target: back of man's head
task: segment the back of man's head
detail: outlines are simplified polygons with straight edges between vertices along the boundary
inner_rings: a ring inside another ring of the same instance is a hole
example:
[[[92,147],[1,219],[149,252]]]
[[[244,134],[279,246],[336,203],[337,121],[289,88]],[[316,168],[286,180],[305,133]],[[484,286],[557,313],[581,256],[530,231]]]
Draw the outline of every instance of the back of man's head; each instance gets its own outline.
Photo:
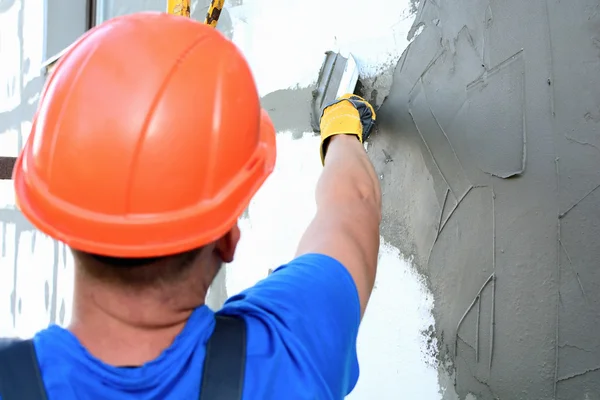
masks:
[[[85,276],[100,283],[120,287],[126,287],[132,290],[144,290],[163,287],[180,283],[188,278],[194,266],[202,268],[201,254],[209,248],[202,247],[174,255],[146,258],[123,258],[97,255],[76,250],[72,250],[76,266]]]

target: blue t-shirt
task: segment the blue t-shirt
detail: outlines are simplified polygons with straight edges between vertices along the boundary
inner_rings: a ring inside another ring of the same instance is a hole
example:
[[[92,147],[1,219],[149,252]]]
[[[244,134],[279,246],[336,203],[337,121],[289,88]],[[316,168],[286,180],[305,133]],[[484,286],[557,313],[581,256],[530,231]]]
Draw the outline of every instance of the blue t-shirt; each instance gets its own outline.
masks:
[[[219,314],[242,315],[247,324],[247,359],[243,399],[312,399],[342,399],[354,388],[359,375],[356,351],[356,342],[360,319],[360,306],[356,287],[348,271],[337,261],[324,255],[310,254],[302,256],[283,266],[253,287],[229,299]],[[43,378],[50,400],[147,399],[166,399],[181,400],[198,398],[206,344],[214,328],[214,313],[203,305],[194,311],[185,327],[172,344],[156,359],[138,368],[120,368],[107,365],[89,354],[69,331],[57,326],[52,326],[36,335],[34,341]]]

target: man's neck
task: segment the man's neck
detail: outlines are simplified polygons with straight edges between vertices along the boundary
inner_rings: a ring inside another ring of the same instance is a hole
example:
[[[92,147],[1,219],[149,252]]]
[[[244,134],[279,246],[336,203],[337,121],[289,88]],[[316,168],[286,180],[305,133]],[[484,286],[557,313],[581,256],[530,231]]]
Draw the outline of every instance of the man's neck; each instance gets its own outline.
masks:
[[[187,296],[174,288],[173,293],[157,293],[152,291],[128,293],[120,288],[103,287],[101,283],[92,283],[76,278],[72,323],[68,328],[92,355],[108,364],[116,366],[138,366],[157,358],[173,341],[182,330],[194,309],[202,305],[204,300],[204,293],[194,293]]]

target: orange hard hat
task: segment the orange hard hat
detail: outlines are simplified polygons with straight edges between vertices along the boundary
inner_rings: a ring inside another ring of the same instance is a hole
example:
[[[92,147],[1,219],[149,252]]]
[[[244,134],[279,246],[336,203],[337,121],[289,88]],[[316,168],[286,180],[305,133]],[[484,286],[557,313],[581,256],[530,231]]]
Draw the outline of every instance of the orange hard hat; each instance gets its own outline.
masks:
[[[274,167],[276,154],[274,126],[262,108],[249,66],[236,46],[214,29],[190,19],[159,13],[139,13],[113,19],[89,31],[70,48],[56,66],[44,89],[28,140],[15,166],[14,179],[18,206],[28,219],[42,232],[78,250],[112,257],[154,257],[187,251],[214,241],[230,230]]]

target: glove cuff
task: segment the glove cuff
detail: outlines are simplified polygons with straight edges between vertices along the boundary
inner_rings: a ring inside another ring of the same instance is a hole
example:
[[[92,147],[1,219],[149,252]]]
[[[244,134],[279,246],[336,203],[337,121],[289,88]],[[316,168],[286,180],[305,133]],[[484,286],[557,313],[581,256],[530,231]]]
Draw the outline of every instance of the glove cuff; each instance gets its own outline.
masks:
[[[349,135],[356,136],[359,141],[360,141],[360,136],[356,134],[347,133],[341,132],[337,132],[339,133],[332,133],[331,135],[324,137],[322,136],[320,148],[320,153],[322,164],[323,165],[324,165],[325,155],[331,138],[336,135]]]
[[[362,144],[363,138],[363,124],[358,111],[352,102],[348,100],[341,100],[323,109],[321,121],[321,160],[324,166],[324,160],[329,138],[335,135],[344,134],[351,134],[356,136]]]

